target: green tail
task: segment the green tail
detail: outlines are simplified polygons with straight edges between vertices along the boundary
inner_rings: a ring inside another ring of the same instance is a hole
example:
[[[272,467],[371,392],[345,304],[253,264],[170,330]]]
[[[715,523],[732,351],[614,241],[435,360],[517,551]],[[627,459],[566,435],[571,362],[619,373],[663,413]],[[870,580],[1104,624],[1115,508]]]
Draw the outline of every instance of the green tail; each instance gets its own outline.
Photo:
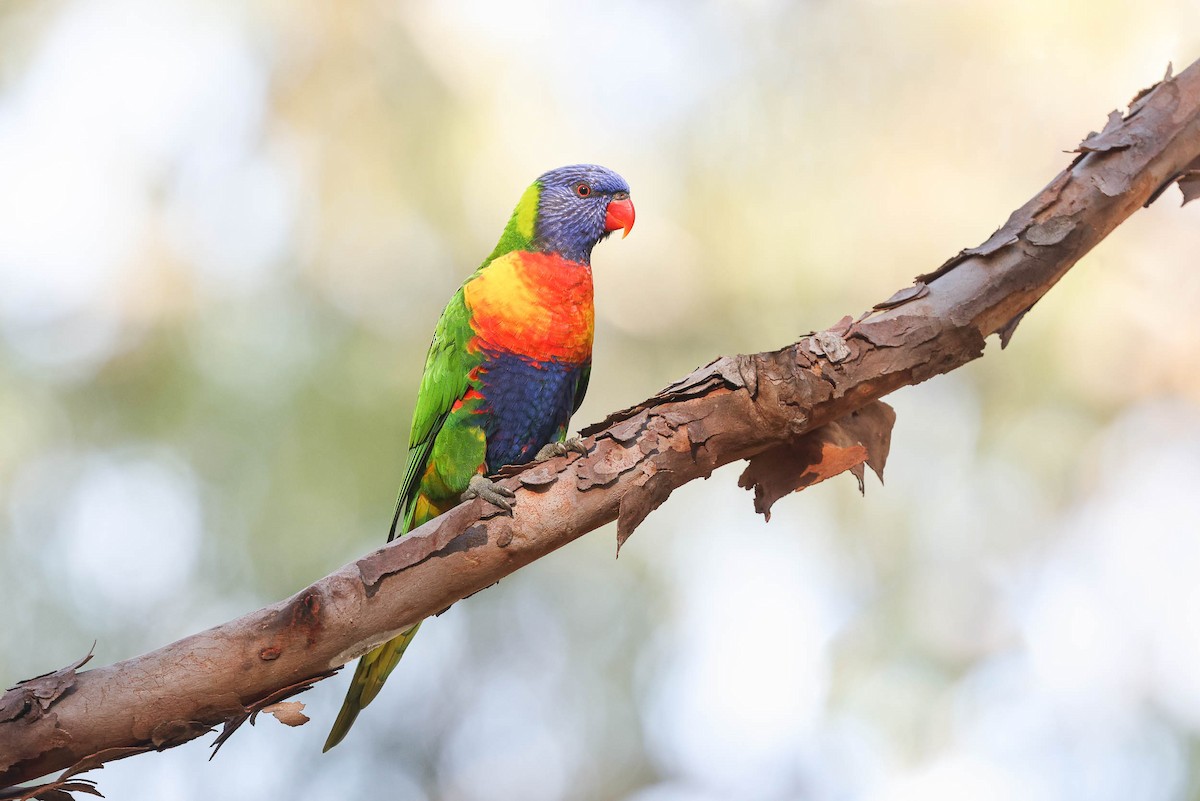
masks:
[[[347,734],[361,710],[371,703],[378,694],[390,673],[395,668],[420,627],[419,622],[408,630],[379,646],[361,657],[339,713],[323,747],[324,753],[338,744]]]

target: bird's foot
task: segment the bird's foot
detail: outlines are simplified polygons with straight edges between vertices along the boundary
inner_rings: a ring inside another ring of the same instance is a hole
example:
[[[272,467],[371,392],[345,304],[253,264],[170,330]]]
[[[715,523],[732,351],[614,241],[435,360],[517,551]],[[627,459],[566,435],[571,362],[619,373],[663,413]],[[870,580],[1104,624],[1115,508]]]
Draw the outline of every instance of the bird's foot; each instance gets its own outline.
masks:
[[[483,475],[477,474],[471,478],[466,489],[459,498],[464,502],[477,497],[489,503],[502,509],[511,515],[515,496],[514,491],[497,483]]]
[[[551,442],[541,448],[537,453],[535,457],[535,461],[542,461],[552,458],[565,455],[572,452],[587,455],[588,449],[580,437],[570,437],[565,440],[560,442]]]

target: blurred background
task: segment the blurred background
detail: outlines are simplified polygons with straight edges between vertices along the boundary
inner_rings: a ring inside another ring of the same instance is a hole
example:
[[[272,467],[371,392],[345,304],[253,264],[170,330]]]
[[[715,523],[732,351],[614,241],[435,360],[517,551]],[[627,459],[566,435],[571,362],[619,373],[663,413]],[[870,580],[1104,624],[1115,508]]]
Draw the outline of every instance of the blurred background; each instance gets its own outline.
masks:
[[[771,349],[867,308],[964,247],[978,244],[1071,159],[1065,153],[1140,89],[1200,56],[1200,7],[1193,0],[1076,2],[916,0],[554,3],[153,0],[3,0],[0,18],[0,680],[5,686],[77,659],[97,639],[96,664],[124,659],[281,598],[383,542],[402,469],[411,410],[431,329],[448,296],[490,249],[524,186],[547,168],[585,160],[609,165],[630,180],[640,222],[628,240],[603,243],[594,257],[598,319],[592,388],[577,425],[639,400],[717,355]],[[318,753],[347,681],[345,674],[302,696],[313,723],[292,731],[265,718],[207,763],[209,736],[169,752],[113,763],[94,776],[108,799],[621,799],[649,801],[776,799],[1187,799],[1200,795],[1200,202],[1181,210],[1174,188],[1089,254],[1026,318],[1008,350],[888,398],[899,413],[885,487],[841,478],[777,504],[770,526],[755,517],[734,465],[677,492],[614,559],[614,530],[601,530],[460,604],[426,627],[379,699],[335,752]]]

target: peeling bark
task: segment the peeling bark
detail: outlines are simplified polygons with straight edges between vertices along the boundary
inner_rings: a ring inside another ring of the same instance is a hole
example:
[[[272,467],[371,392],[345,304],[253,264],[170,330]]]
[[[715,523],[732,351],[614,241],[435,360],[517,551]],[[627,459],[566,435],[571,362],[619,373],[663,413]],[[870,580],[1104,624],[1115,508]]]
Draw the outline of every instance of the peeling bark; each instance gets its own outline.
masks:
[[[82,662],[22,684],[0,697],[0,788],[67,768],[54,783],[3,793],[0,798],[58,798],[95,789],[72,776],[110,760],[180,744],[223,725],[222,744],[242,722],[265,710],[290,726],[305,722],[298,704],[285,699],[407,627],[607,522],[617,520],[618,547],[675,488],[729,462],[750,459],[742,484],[756,488],[756,503],[764,514],[776,498],[847,468],[861,479],[864,463],[881,473],[891,427],[890,408],[873,402],[888,393],[958,367],[982,355],[985,337],[998,332],[1006,343],[1022,316],[1086,253],[1116,226],[1175,182],[1187,201],[1200,195],[1200,62],[1136,96],[1127,115],[1114,112],[1101,132],[1084,137],[1075,160],[981,245],[961,252],[856,320],[850,317],[774,352],[721,357],[653,396],[584,430],[587,455],[571,453],[519,470],[502,471],[502,482],[516,492],[515,514],[509,518],[478,500],[463,505],[313,584],[291,598],[143,655],[106,667],[79,672]]]
[[[891,433],[896,417],[894,410],[882,401],[874,401],[845,416],[808,433],[796,440],[777,445],[751,457],[739,480],[739,486],[754,490],[754,508],[769,522],[772,505],[782,497],[847,471],[851,472],[858,481],[860,492],[865,491],[863,464],[869,466],[881,481],[890,445]]]

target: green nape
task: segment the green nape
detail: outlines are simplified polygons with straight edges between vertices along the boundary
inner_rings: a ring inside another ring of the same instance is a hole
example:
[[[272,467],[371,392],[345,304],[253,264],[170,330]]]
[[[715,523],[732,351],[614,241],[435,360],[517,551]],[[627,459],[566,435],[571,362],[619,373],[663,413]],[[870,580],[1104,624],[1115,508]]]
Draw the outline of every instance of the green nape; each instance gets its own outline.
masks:
[[[515,208],[495,248],[485,261],[484,265],[505,253],[528,249],[535,233],[541,187],[540,182],[535,182],[526,189]]]

